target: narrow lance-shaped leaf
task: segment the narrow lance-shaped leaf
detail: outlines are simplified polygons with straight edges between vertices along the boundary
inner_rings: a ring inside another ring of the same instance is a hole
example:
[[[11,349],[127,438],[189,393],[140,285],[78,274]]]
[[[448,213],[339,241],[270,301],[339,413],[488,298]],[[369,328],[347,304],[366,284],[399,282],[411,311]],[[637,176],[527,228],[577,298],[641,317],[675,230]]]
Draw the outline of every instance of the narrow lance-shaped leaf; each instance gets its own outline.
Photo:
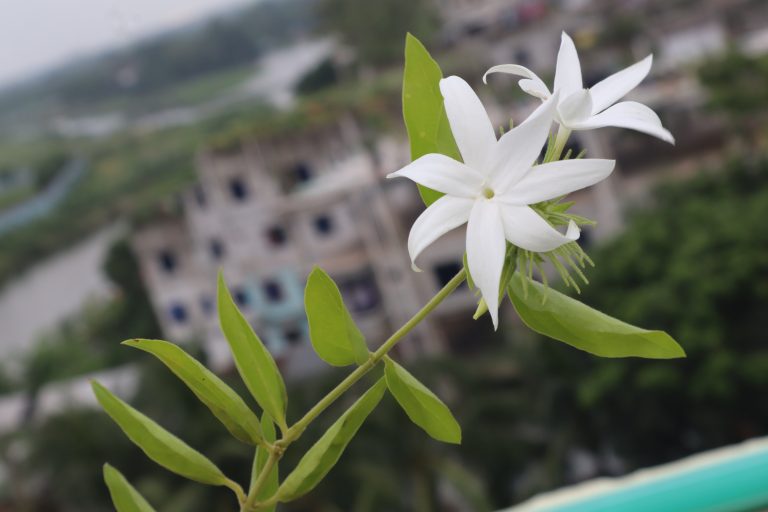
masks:
[[[246,443],[255,445],[262,442],[261,430],[259,419],[238,394],[217,376],[179,347],[171,343],[160,340],[135,339],[122,342],[128,346],[137,348],[155,356],[189,387],[192,391],[226,427],[234,437]]]
[[[439,83],[443,76],[440,68],[420,41],[409,33],[406,38],[405,49],[405,62],[403,82],[403,115],[410,142],[412,160],[431,153],[440,153],[460,161],[460,155],[449,126],[442,95],[439,88]],[[427,207],[443,195],[439,192],[419,185],[419,191]]]
[[[222,330],[230,346],[237,369],[249,390],[258,403],[277,423],[283,430],[287,430],[285,415],[287,396],[284,382],[276,364],[270,353],[255,333],[250,325],[236,306],[226,286],[222,273],[219,273],[217,298],[220,321]]]
[[[527,295],[520,275],[516,272],[513,276],[508,287],[509,296],[519,316],[528,327],[539,333],[595,355],[603,357],[637,357],[661,359],[685,357],[685,352],[672,337],[662,331],[647,330],[628,324],[589,307],[578,301],[536,282],[527,282]]]
[[[257,501],[262,501],[274,495],[278,488],[279,482],[278,465],[276,462],[272,468],[268,477],[265,483],[257,493]],[[250,489],[252,489],[255,483],[265,466],[270,453],[263,447],[258,447],[254,458],[251,478]],[[264,412],[261,422],[261,425],[265,440],[269,443],[274,443],[276,439],[276,433],[274,424],[271,418]],[[274,512],[276,505],[272,505],[271,507],[260,509],[264,512]]]
[[[112,501],[117,512],[156,512],[151,506],[117,469],[106,463],[103,467],[103,472],[104,480],[109,490]]]
[[[435,439],[444,442],[457,444],[461,443],[461,428],[446,405],[432,392],[402,367],[388,357],[385,360],[385,373],[387,385],[392,394],[411,420]]]
[[[215,485],[226,485],[228,480],[218,467],[206,457],[141,413],[118,398],[96,381],[92,381],[92,387],[98,401],[103,408],[120,427],[130,440],[145,452],[148,457],[167,469],[187,478],[206,484]]]
[[[356,325],[344,304],[340,291],[332,279],[321,269],[315,266],[309,275],[305,291],[305,307],[309,326],[311,342],[319,357],[328,363],[335,366],[343,366],[355,363],[362,364],[368,359],[369,354],[364,337]]]
[[[280,486],[278,492],[278,501],[285,502],[293,500],[305,494],[314,488],[332,468],[339,459],[348,444],[357,432],[367,417],[379,403],[386,388],[383,377],[359,399],[340,417],[306,453],[293,471]]]

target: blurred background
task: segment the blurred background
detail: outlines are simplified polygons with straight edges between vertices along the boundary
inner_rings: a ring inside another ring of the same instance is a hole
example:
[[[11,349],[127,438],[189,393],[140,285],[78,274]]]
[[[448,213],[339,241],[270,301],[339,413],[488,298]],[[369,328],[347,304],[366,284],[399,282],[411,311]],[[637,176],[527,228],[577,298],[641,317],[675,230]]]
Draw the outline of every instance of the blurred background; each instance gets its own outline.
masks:
[[[482,85],[482,72],[495,63],[523,63],[551,82],[562,29],[577,42],[587,86],[653,52],[652,75],[629,96],[651,106],[678,140],[675,147],[635,132],[606,129],[575,135],[570,148],[619,161],[612,179],[574,196],[577,212],[599,221],[581,240],[595,262],[579,299],[627,322],[672,333],[689,354],[685,361],[601,360],[527,331],[508,304],[502,312],[503,327],[494,334],[487,318],[472,322],[475,299],[465,285],[400,346],[399,357],[448,402],[464,429],[463,446],[445,446],[426,438],[388,397],[369,419],[336,468],[313,493],[285,511],[485,511],[509,507],[539,493],[602,476],[616,476],[768,434],[768,339],[763,321],[768,307],[768,109],[768,3],[760,0],[218,0],[35,0],[7,4],[0,24],[0,511],[110,511],[100,467],[106,460],[118,468],[162,511],[230,511],[235,504],[228,492],[188,482],[153,465],[93,403],[87,380],[95,377],[245,482],[251,457],[160,363],[118,344],[128,337],[165,338],[184,345],[244,393],[217,327],[214,290],[216,270],[222,267],[235,298],[289,379],[289,418],[296,418],[345,374],[325,369],[310,349],[303,309],[303,284],[313,263],[332,274],[372,348],[400,325],[462,266],[463,233],[453,231],[423,254],[421,275],[411,272],[404,243],[410,225],[423,207],[411,182],[382,178],[410,160],[400,101],[405,32],[411,31],[425,43],[447,74],[458,74],[475,85],[497,125],[522,121],[537,103],[501,75]],[[335,408],[301,439],[305,446],[331,423]],[[290,450],[282,468],[292,467],[300,450]]]

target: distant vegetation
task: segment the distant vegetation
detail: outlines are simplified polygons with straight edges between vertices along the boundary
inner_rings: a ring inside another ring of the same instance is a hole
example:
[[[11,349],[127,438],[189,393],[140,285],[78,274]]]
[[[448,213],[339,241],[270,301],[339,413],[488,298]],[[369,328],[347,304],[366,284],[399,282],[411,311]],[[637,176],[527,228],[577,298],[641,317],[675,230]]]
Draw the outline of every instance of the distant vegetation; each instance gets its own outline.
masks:
[[[254,64],[257,58],[266,51],[289,42],[313,30],[315,0],[264,0],[225,15],[221,15],[200,25],[166,33],[124,49],[114,51],[92,60],[74,64],[53,72],[44,80],[29,84],[0,96],[0,123],[4,114],[16,110],[29,103],[44,104],[66,111],[80,106],[115,100],[124,101],[126,96],[140,97],[155,94],[202,77]]]

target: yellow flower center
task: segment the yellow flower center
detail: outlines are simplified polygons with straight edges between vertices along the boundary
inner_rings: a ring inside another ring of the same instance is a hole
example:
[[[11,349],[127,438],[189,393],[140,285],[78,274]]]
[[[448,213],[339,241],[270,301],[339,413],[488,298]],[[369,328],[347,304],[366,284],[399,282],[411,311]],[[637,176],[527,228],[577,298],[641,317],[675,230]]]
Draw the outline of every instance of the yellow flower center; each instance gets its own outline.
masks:
[[[485,198],[489,199],[493,198],[495,194],[493,190],[491,188],[485,187],[482,192],[482,193]]]

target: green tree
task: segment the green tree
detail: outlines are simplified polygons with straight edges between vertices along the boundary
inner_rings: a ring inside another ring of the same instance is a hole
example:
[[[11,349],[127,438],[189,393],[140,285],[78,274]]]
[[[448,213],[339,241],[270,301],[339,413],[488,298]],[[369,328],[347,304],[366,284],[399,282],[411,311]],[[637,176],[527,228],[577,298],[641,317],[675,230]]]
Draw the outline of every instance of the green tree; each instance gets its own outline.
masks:
[[[385,0],[373,2],[365,2],[357,0],[321,0],[319,12],[325,28],[340,35],[345,43],[354,48],[361,64],[368,65],[380,65],[387,64],[402,58],[403,41],[407,32],[413,33],[426,44],[435,33],[437,28],[437,20],[431,0]]]

